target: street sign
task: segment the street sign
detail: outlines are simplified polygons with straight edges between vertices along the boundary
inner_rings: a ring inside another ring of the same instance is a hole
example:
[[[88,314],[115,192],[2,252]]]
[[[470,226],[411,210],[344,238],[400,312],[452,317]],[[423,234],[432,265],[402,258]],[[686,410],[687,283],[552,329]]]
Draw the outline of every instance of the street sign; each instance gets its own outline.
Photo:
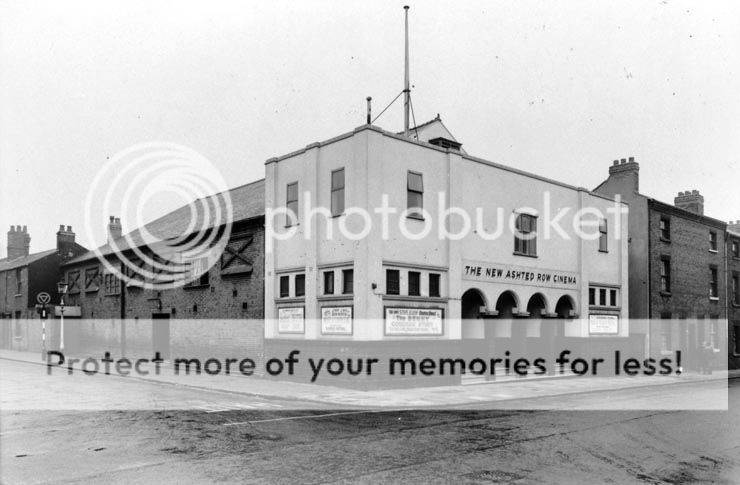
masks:
[[[51,297],[49,293],[45,292],[41,292],[37,294],[36,298],[38,303],[42,305],[46,305],[47,304],[51,301]]]

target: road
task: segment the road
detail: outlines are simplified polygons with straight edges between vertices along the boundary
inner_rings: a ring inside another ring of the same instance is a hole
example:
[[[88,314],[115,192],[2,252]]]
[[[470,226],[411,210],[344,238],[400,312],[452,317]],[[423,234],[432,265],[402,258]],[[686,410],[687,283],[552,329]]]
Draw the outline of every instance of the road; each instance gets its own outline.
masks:
[[[191,410],[107,411],[4,411],[0,416],[0,466],[2,483],[127,483],[136,482],[181,483],[223,481],[229,483],[396,483],[738,483],[740,479],[740,418],[732,405],[740,396],[740,380],[730,380],[730,411],[588,411],[590,405],[601,407],[605,398],[618,406],[620,400],[649,399],[662,389],[632,389],[609,393],[590,393],[537,399],[539,404],[565,410],[525,410],[532,402],[497,403],[498,410],[485,403],[460,411],[398,411],[336,410],[316,404],[262,399],[138,381],[119,382],[116,391],[130,400],[152,396],[155,385],[158,404],[189,402]],[[2,401],[19,392],[30,392],[27,384],[4,380]],[[576,402],[583,411],[570,411]],[[91,388],[88,404],[96,398]]]

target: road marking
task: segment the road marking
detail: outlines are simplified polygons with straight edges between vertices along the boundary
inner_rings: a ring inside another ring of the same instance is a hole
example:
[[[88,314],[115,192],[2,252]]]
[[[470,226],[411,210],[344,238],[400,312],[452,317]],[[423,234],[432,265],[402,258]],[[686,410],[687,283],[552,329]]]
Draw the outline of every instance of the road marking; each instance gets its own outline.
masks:
[[[278,404],[263,402],[250,402],[246,403],[230,402],[218,402],[216,403],[205,403],[191,406],[195,409],[201,410],[207,413],[214,413],[238,410],[264,410],[267,408],[272,409],[279,408],[283,408],[283,406]]]
[[[287,420],[310,419],[346,415],[367,414],[371,413],[386,412],[385,410],[375,410],[373,411],[361,411],[341,412],[329,413],[314,415],[309,415],[274,418],[268,419],[225,423],[224,426],[235,426],[239,425],[260,423],[282,421]]]

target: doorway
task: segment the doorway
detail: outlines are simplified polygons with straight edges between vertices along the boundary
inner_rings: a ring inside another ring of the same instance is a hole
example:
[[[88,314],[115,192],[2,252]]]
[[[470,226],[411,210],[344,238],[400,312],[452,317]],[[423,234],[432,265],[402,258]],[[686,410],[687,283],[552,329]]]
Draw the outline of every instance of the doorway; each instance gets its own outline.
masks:
[[[152,313],[152,337],[153,351],[154,353],[159,352],[161,358],[166,360],[170,359],[170,314],[166,313]]]

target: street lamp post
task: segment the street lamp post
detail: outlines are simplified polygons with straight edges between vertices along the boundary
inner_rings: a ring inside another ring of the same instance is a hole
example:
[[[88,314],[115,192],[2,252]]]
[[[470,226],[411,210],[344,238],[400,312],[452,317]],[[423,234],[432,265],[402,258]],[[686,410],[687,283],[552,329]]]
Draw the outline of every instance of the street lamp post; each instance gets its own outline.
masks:
[[[68,284],[64,281],[57,283],[57,290],[60,296],[60,351],[64,351],[64,307],[65,305],[64,300],[64,296],[66,293],[68,288]]]

